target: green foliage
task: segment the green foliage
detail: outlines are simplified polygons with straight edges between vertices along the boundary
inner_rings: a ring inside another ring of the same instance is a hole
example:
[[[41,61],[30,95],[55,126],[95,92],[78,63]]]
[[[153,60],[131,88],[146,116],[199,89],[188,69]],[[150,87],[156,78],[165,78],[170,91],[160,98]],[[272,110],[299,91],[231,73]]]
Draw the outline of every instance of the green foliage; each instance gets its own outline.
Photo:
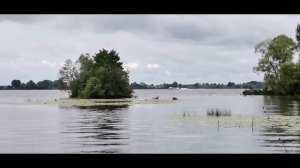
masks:
[[[36,89],[37,87],[36,83],[35,83],[31,80],[27,82],[25,86],[26,89]]]
[[[244,96],[245,95],[264,95],[269,93],[269,94],[272,92],[268,92],[264,90],[257,90],[249,89],[251,90],[246,90],[242,92]]]
[[[282,64],[289,63],[292,61],[294,53],[296,52],[296,44],[292,39],[285,35],[280,35],[271,40],[266,40],[260,43],[255,46],[255,52],[261,54],[261,58],[259,59],[258,66],[254,67],[254,72],[259,72],[259,71],[264,73],[264,82],[266,89],[276,90],[278,85],[280,69],[282,65]]]
[[[76,97],[89,99],[92,98],[120,98],[131,97],[133,90],[129,83],[129,72],[125,71],[122,66],[122,62],[119,62],[120,58],[115,50],[107,51],[109,50],[102,49],[91,58],[89,54],[81,55],[74,64],[71,60],[67,60],[65,64],[59,71],[60,77],[58,83],[59,89],[69,91],[71,97]]]
[[[21,83],[21,89],[25,89],[26,88],[26,84],[25,83]]]
[[[53,86],[53,82],[49,80],[42,80],[44,81],[39,81],[37,84],[37,89],[51,89],[55,86]]]
[[[200,84],[198,83],[196,83],[192,86],[195,88],[200,88]],[[181,87],[183,86],[181,85],[180,85]]]
[[[298,44],[292,39],[285,35],[280,35],[271,40],[267,40],[260,43],[255,47],[255,53],[261,53],[262,57],[259,59],[258,66],[253,68],[255,72],[259,72],[259,71],[264,73],[264,81],[265,89],[264,93],[270,94],[281,95],[296,95],[300,93],[300,59],[297,63],[293,62],[293,56],[297,51],[299,47],[300,33],[300,26],[298,23],[296,30],[296,39]]]
[[[21,87],[21,81],[19,80],[14,79],[16,80],[12,80],[11,85],[13,89],[20,89]]]
[[[178,87],[178,84],[175,80],[171,85],[171,87]]]
[[[39,81],[37,84],[31,80],[26,83],[26,84],[21,82],[20,80],[14,79],[16,80],[12,80],[11,85],[7,86],[0,86],[1,90],[5,90],[7,89],[11,90],[18,89],[25,90],[38,89],[42,90],[49,89],[58,89],[59,82],[58,80],[50,81],[52,80],[47,80]]]
[[[298,24],[297,23],[296,32],[296,39],[299,44],[300,41],[300,25]]]
[[[233,82],[228,82],[227,86],[231,88],[235,86],[235,83]]]
[[[64,65],[59,71],[60,78],[59,81],[59,89],[68,91],[68,92],[73,94],[77,92],[73,89],[76,89],[76,80],[78,76],[78,69],[76,65],[72,62],[73,61],[69,59],[67,60],[66,60]]]
[[[102,49],[102,50],[94,56],[93,56],[96,66],[101,67],[103,67],[105,69],[109,69],[118,68],[123,69],[122,64],[123,63],[118,61],[120,61],[120,57],[119,57],[117,52],[114,50],[109,51],[104,49]]]
[[[188,84],[182,84],[175,82],[177,83],[179,88],[197,89],[201,88],[210,89],[238,89],[242,88],[247,89],[262,89],[263,85],[262,82],[254,81],[250,81],[250,82],[235,84],[234,82],[230,82],[227,84],[223,84],[217,83],[219,84],[213,83],[209,84],[209,83],[202,83]],[[173,87],[174,82],[170,84],[169,83],[165,83],[156,85],[152,84],[147,84],[143,82],[139,83],[134,82],[130,85],[135,89],[169,89],[169,87]]]
[[[90,77],[92,78],[89,78],[85,87],[83,91],[81,92],[80,93],[79,97],[89,99],[87,98],[100,97],[104,97],[105,93],[104,95],[104,90],[102,88],[101,83],[99,79],[95,77]]]

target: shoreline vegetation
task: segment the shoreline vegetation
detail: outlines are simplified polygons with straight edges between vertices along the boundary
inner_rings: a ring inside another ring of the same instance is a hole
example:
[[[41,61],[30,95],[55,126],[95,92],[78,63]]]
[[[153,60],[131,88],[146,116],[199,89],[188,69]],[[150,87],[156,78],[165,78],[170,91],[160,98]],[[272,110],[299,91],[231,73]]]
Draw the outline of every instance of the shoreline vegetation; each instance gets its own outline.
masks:
[[[244,95],[258,95],[273,96],[292,96],[296,97],[297,95],[297,97],[300,95],[294,94],[283,94],[279,92],[280,93],[270,90],[266,91],[268,90],[258,89],[259,90],[252,89],[248,89],[246,90],[245,90],[241,93]]]
[[[263,83],[258,81],[252,81],[244,83],[241,83],[237,84],[233,82],[228,82],[227,84],[219,83],[203,83],[187,84],[183,84],[177,83],[176,81],[172,83],[166,83],[154,85],[155,84],[147,84],[143,82],[138,83],[134,82],[130,84],[133,89],[168,89],[172,90],[181,89],[262,89],[263,87]],[[37,82],[37,84],[31,80],[29,81],[32,81],[32,87],[26,87],[26,84],[23,83],[19,80],[16,79],[11,82],[14,83],[13,81],[20,81],[21,84],[16,86],[16,85],[11,84],[13,85],[0,86],[0,90],[59,90],[58,85],[58,80],[50,81],[52,80],[45,80]]]
[[[269,93],[266,91],[260,89],[258,90],[247,90],[249,89],[245,90],[241,93],[244,95],[271,95],[270,91]]]
[[[32,80],[30,80],[26,83],[21,82],[21,80],[15,79],[13,81],[12,79],[11,85],[1,86],[0,85],[0,90],[58,90],[58,80],[50,81],[52,80],[45,80],[39,81],[36,83]]]
[[[298,23],[295,32],[296,40],[284,34],[277,35],[277,36],[271,39],[267,39],[259,43],[255,47],[255,53],[261,54],[260,55],[257,66],[253,67],[253,71],[257,73],[263,73],[264,75],[263,85],[264,85],[262,90],[247,90],[242,93],[245,95],[265,95],[288,96],[296,96],[300,94],[300,59],[295,59],[295,55],[299,54],[300,48],[300,26]]]

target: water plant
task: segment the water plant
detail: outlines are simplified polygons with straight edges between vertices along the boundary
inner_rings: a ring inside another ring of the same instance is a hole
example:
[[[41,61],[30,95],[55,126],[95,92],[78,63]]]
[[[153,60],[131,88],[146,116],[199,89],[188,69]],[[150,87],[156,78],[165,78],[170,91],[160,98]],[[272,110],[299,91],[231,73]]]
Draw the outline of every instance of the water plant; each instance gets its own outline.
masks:
[[[184,117],[190,117],[192,115],[188,112],[184,111],[182,115]]]
[[[214,108],[210,108],[212,109],[208,109],[207,112],[207,116],[218,116],[216,117],[223,116],[231,116],[231,110],[229,109],[224,109]]]

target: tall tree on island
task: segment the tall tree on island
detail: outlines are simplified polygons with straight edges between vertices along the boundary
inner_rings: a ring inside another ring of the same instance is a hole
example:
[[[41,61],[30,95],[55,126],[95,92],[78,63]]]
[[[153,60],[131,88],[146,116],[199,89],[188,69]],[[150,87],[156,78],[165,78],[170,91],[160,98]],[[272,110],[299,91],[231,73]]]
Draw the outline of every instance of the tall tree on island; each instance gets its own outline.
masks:
[[[124,70],[122,63],[118,54],[115,50],[107,51],[109,50],[102,49],[92,57],[88,54],[82,54],[74,64],[71,60],[67,60],[65,64],[59,71],[60,78],[58,83],[59,89],[69,91],[70,97],[87,98],[124,98],[131,97],[133,92],[132,88],[129,84],[129,72]]]

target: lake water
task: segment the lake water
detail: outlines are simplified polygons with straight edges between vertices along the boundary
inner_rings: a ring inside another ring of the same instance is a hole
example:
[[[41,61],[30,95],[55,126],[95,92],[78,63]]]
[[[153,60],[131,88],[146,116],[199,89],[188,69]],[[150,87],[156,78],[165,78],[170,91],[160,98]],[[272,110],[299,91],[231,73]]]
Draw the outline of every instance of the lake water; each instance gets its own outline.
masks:
[[[232,115],[266,115],[263,110],[264,105],[269,111],[269,115],[300,116],[300,101],[290,97],[248,96],[241,95],[243,90],[235,89],[198,89],[196,90],[134,90],[139,99],[150,99],[157,96],[161,99],[170,99],[175,96],[180,100],[165,104],[137,104],[118,106],[81,107],[73,106],[51,105],[42,103],[48,100],[69,97],[64,93],[56,90],[38,91],[14,91],[0,90],[0,153],[300,153],[300,129],[295,125],[286,128],[276,127],[244,128],[227,128],[196,121],[173,120],[170,116],[180,116],[184,113],[196,115],[206,115],[206,111],[211,108],[231,109]]]

